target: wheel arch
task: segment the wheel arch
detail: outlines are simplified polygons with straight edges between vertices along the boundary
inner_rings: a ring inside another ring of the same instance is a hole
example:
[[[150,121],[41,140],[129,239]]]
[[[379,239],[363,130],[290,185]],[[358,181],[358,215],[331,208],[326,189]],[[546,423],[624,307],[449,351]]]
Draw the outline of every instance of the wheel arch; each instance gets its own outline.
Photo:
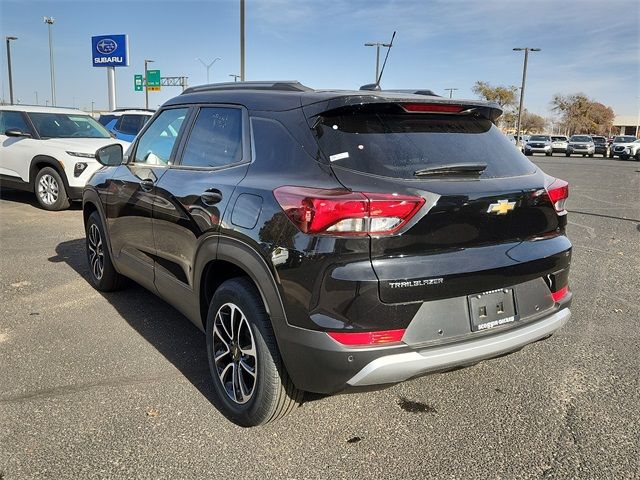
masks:
[[[286,318],[283,305],[274,275],[270,270],[266,262],[254,248],[242,241],[234,238],[221,236],[216,238],[217,242],[208,242],[200,248],[195,267],[195,289],[198,294],[202,327],[206,328],[206,319],[210,301],[217,287],[228,279],[243,276],[250,278],[260,295],[277,337],[279,329],[286,325]]]
[[[37,155],[32,158],[29,169],[29,183],[31,190],[35,192],[35,179],[39,170],[45,167],[51,167],[59,174],[62,180],[67,196],[69,196],[70,189],[64,167],[58,160],[53,157],[46,155]]]
[[[85,188],[82,199],[83,223],[86,232],[87,221],[92,213],[97,211],[102,223],[102,227],[105,233],[105,241],[109,250],[114,268],[118,271],[111,246],[108,225],[103,205],[97,192],[89,188]]]

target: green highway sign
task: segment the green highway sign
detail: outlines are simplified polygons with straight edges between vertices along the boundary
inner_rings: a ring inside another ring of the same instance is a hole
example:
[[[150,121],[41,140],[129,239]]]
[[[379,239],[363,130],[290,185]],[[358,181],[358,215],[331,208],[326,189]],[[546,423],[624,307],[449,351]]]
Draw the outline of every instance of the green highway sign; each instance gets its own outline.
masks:
[[[161,83],[161,79],[160,70],[147,70],[147,77],[146,82],[148,91],[160,91]]]
[[[143,75],[136,75],[138,74],[134,75],[134,91],[143,91]]]

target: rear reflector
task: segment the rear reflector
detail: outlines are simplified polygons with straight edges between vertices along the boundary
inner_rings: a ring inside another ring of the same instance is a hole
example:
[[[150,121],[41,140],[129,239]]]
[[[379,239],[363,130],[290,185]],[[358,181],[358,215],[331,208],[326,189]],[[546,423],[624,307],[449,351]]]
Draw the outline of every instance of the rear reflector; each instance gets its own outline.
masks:
[[[565,212],[565,204],[567,199],[569,195],[569,185],[566,181],[559,179],[553,179],[552,183],[546,187],[547,192],[557,212],[561,213]]]
[[[384,235],[394,233],[409,221],[425,202],[423,197],[392,194],[353,192],[345,190],[330,190],[289,186],[274,189],[274,196],[290,220],[304,233],[344,236]]]
[[[396,330],[379,331],[367,332],[351,332],[347,333],[343,332],[326,332],[330,337],[337,342],[343,345],[350,346],[357,346],[376,345],[400,342],[405,332],[404,328]]]
[[[568,294],[568,287],[566,286],[555,292],[551,292],[552,298],[554,302],[558,302]]]
[[[442,104],[429,104],[418,103],[414,104],[403,104],[402,106],[404,110],[408,112],[425,113],[459,113],[464,110],[464,107],[460,105]]]

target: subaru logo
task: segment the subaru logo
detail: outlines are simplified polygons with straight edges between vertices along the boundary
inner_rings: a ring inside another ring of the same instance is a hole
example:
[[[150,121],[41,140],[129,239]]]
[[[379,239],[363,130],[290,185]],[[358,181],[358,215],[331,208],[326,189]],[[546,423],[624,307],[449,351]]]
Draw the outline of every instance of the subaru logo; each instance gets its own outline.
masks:
[[[118,45],[112,38],[106,38],[99,41],[96,46],[98,53],[106,55],[110,54],[117,49]]]

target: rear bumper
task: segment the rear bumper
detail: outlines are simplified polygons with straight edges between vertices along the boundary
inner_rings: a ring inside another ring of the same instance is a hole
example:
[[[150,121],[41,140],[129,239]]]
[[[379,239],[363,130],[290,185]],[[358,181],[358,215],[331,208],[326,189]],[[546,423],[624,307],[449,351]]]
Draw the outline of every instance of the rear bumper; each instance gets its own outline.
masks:
[[[372,361],[363,368],[347,382],[349,386],[356,387],[376,385],[399,382],[431,372],[475,363],[482,360],[494,357],[520,349],[526,345],[548,336],[567,323],[571,315],[569,308],[565,308],[537,322],[490,336],[444,346],[380,357]]]

